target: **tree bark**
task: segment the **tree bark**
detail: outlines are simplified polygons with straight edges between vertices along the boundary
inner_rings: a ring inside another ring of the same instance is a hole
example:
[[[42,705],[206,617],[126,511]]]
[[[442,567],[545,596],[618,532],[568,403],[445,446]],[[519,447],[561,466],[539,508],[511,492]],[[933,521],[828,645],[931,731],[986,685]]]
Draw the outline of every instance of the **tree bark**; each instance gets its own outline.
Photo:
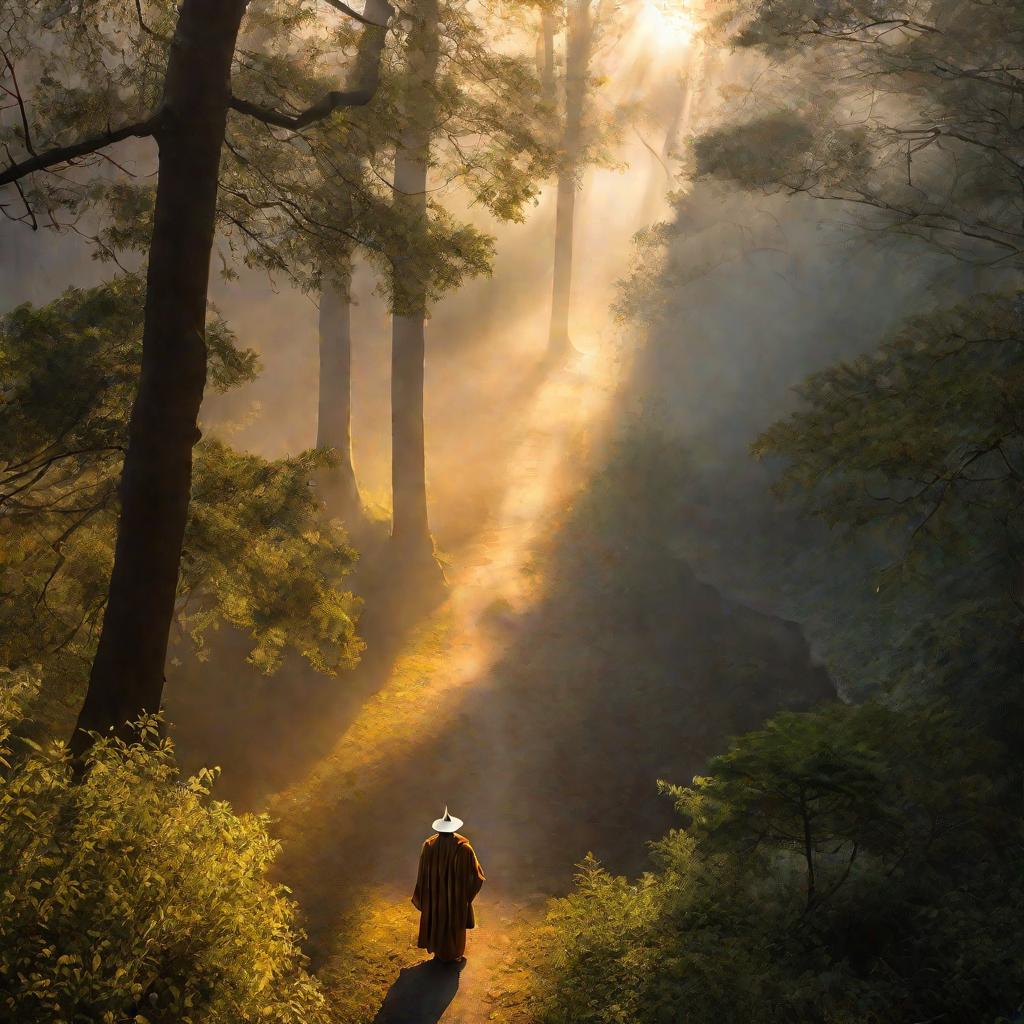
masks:
[[[126,734],[126,723],[160,709],[169,629],[172,617],[191,486],[192,448],[199,438],[197,419],[206,381],[205,327],[210,256],[214,237],[219,167],[230,95],[231,63],[246,0],[182,0],[166,73],[160,122],[154,134],[159,148],[159,172],[154,223],[148,265],[141,376],[131,418],[120,491],[121,509],[108,600],[85,701],[71,745],[78,753],[90,743],[85,729]]]
[[[554,53],[555,17],[551,14],[545,11],[542,15],[541,28],[541,66],[540,71],[542,95],[545,100],[554,103],[556,91]]]
[[[425,332],[428,269],[423,262],[428,257],[422,244],[428,230],[426,192],[431,140],[436,112],[433,92],[439,57],[438,0],[418,0],[413,10],[413,26],[409,34],[407,52],[410,79],[403,111],[405,123],[395,161],[394,202],[408,223],[412,258],[394,264],[395,313],[393,318],[391,382],[392,426],[392,544],[402,556],[422,562],[433,561],[433,546],[429,529],[426,496],[424,406]]]
[[[562,357],[573,349],[569,333],[569,323],[573,254],[573,242],[576,184],[575,170],[561,169],[558,174],[557,189],[552,303],[548,347],[549,356]]]
[[[337,266],[324,268],[319,317],[320,363],[317,446],[334,448],[339,464],[321,476],[320,487],[329,514],[338,516],[352,529],[363,521],[363,510],[352,455],[351,416],[352,375],[351,370],[351,285],[352,255],[350,250],[339,257]],[[388,0],[366,0],[362,19],[367,26],[361,35],[349,81],[351,90],[376,90],[387,25],[394,10]],[[345,225],[353,219],[352,182],[359,178],[360,163],[339,146],[330,163],[324,162],[320,169],[330,191],[338,221]]]
[[[565,121],[563,141],[558,170],[552,301],[548,351],[549,357],[560,358],[572,351],[569,324],[573,262],[573,240],[575,204],[579,172],[583,112],[590,55],[590,0],[570,0],[567,6],[565,90]]]
[[[158,184],[148,264],[140,380],[129,423],[129,435],[120,484],[120,515],[108,598],[84,704],[69,745],[76,758],[91,744],[90,731],[131,737],[130,722],[161,707],[168,635],[172,619],[191,488],[192,448],[199,438],[198,415],[208,370],[205,331],[210,257],[215,232],[220,162],[229,108],[254,107],[231,94],[232,59],[248,0],[181,0],[164,78],[163,94],[157,114],[142,122],[31,158],[0,173],[0,184],[134,135],[152,135],[158,143]],[[288,122],[305,125],[345,105],[365,105],[377,87],[378,70],[359,95],[331,92],[324,101]],[[379,63],[388,25],[374,23],[367,28],[368,55]],[[260,117],[267,113],[258,107],[247,112]],[[373,0],[391,13],[386,0]]]
[[[433,550],[429,529],[426,498],[424,404],[425,348],[425,324],[423,315],[396,315],[393,321],[391,391],[392,413],[392,493],[393,511],[391,536],[393,544],[402,554],[417,558],[421,556],[432,557]]]
[[[319,328],[319,362],[320,366],[317,447],[334,449],[337,463],[321,476],[321,493],[329,513],[351,526],[362,516],[362,506],[353,464],[351,429],[351,336],[350,273],[345,272],[342,280],[325,278],[320,297]]]

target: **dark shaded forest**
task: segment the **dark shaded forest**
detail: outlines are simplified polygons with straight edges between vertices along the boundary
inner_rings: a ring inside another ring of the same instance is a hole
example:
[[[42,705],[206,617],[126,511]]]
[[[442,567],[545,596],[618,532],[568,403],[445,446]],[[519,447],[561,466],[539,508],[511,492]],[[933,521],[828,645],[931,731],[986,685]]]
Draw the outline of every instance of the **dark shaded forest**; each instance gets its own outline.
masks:
[[[1024,301],[1024,9],[1014,0],[930,0],[922,4],[737,0],[408,0],[130,0],[12,0],[0,18],[0,1020],[154,1024],[652,1024],[736,1021],[820,1024],[1006,1024],[1024,1020],[1023,647]],[[419,945],[412,894],[420,845],[446,806],[459,816],[486,873],[463,963],[439,964]]]

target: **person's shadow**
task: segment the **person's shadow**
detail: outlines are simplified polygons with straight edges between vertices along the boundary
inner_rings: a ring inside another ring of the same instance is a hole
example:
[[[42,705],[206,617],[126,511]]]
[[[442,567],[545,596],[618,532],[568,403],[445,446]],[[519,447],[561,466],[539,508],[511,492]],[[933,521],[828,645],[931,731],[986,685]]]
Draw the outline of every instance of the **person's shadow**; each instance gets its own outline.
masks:
[[[446,963],[430,960],[402,970],[398,978],[388,992],[374,1020],[374,1024],[436,1024],[455,997],[459,984],[459,976],[466,962]]]

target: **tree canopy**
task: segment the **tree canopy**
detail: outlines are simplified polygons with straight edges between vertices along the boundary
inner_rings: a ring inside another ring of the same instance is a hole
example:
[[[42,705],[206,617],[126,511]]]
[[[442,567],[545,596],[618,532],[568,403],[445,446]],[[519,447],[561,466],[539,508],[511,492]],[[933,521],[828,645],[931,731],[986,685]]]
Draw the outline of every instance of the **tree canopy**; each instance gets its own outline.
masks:
[[[606,1024],[635,1021],[748,1019],[840,1023],[868,1020],[899,1022],[941,1014],[957,1021],[1001,1019],[1014,1010],[1021,987],[1019,933],[1012,923],[1020,911],[1021,890],[1015,879],[1016,827],[1000,808],[1008,793],[990,783],[1000,752],[938,707],[911,715],[869,704],[776,718],[766,728],[740,738],[689,787],[667,786],[686,823],[656,844],[656,869],[633,883],[610,875],[591,859],[582,863],[572,895],[553,903],[545,939],[551,952],[539,965],[538,1019],[555,1024],[571,1021]]]
[[[76,1015],[99,1021],[170,1021],[222,1024],[258,1019],[283,1024],[327,1024],[329,1013],[321,988],[307,972],[292,904],[284,887],[268,882],[265,872],[278,850],[262,817],[236,815],[226,803],[209,799],[216,772],[206,771],[182,780],[169,741],[160,738],[157,720],[136,723],[134,741],[102,738],[90,749],[87,774],[76,782],[65,750],[28,746],[11,736],[37,683],[29,673],[0,672],[0,757],[4,766],[0,788],[0,902],[5,922],[0,948],[3,983],[0,1004],[7,1018],[39,1024]]]
[[[1022,11],[1014,0],[981,3],[959,0],[887,5],[851,0],[829,3],[739,1],[717,6],[719,30],[741,46],[755,48],[779,63],[759,82],[756,114],[737,113],[732,123],[707,133],[696,145],[697,168],[747,186],[783,190],[839,200],[875,213],[894,230],[907,233],[947,252],[993,266],[1019,266],[1022,252],[1020,154],[1020,122],[1024,88],[1017,70],[1021,64]]]
[[[0,431],[4,452],[0,508],[7,540],[1,553],[6,596],[0,618],[0,644],[5,665],[46,665],[50,697],[78,702],[104,607],[118,510],[117,488],[126,441],[130,403],[137,384],[141,354],[140,319],[143,283],[129,274],[91,289],[70,289],[45,307],[18,306],[0,321],[0,384],[7,398],[0,412]],[[249,632],[253,642],[250,660],[267,672],[275,670],[285,649],[294,648],[319,670],[332,674],[355,663],[362,645],[355,631],[360,604],[343,586],[356,558],[339,526],[325,521],[308,480],[327,457],[315,450],[272,462],[240,452],[213,438],[197,446],[190,515],[178,585],[177,621],[198,642],[222,621]],[[251,378],[259,367],[253,351],[239,347],[224,321],[214,314],[207,331],[212,387],[223,392]]]

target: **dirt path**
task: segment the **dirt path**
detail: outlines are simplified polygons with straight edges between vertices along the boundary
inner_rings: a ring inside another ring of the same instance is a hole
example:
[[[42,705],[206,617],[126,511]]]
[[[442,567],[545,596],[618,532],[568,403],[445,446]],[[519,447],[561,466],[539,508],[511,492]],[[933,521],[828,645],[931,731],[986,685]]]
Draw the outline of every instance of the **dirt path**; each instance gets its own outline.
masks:
[[[540,911],[509,901],[484,901],[480,910],[491,920],[491,926],[477,930],[471,937],[472,944],[464,964],[452,967],[423,960],[404,970],[389,990],[375,1018],[375,1024],[427,1024],[441,1019],[448,1024],[476,1024],[493,1019],[498,1012],[507,1020],[515,1017],[508,1001],[522,985],[522,979],[518,977],[514,936],[518,928]]]
[[[616,873],[634,875],[648,867],[646,843],[675,823],[670,804],[657,795],[656,780],[687,781],[730,736],[754,727],[781,708],[805,708],[831,695],[829,679],[814,662],[798,628],[739,605],[695,577],[645,517],[646,485],[626,451],[621,471],[590,474],[588,454],[605,451],[601,436],[620,373],[606,346],[596,344],[578,363],[541,378],[519,412],[520,441],[508,463],[507,489],[491,521],[453,566],[448,597],[409,634],[377,686],[338,728],[325,722],[331,745],[306,774],[268,803],[284,845],[277,876],[295,892],[308,929],[312,959],[344,1024],[425,1024],[494,1021],[504,1024],[529,1024],[529,1008],[518,1005],[529,986],[518,939],[540,921],[548,897],[567,892],[575,865],[590,852]],[[414,943],[416,916],[409,900],[421,843],[446,804],[463,819],[489,878],[478,901],[479,927],[471,936],[462,972],[426,967]]]
[[[284,841],[279,877],[295,891],[309,930],[311,955],[336,1004],[339,1020],[380,1024],[471,1024],[491,1020],[520,1024],[515,994],[527,986],[516,955],[518,935],[539,920],[549,897],[567,890],[575,863],[591,849],[610,856],[614,845],[605,822],[609,802],[620,801],[632,811],[628,847],[643,856],[645,838],[658,834],[664,819],[648,814],[660,765],[652,764],[654,726],[632,723],[639,701],[657,718],[666,695],[622,684],[639,659],[609,660],[603,636],[573,629],[586,615],[563,598],[556,567],[544,554],[585,483],[613,401],[629,369],[606,310],[632,249],[633,232],[666,214],[664,169],[632,140],[620,154],[633,168],[628,175],[592,170],[587,179],[588,212],[577,224],[575,339],[583,352],[562,368],[525,372],[506,414],[516,442],[500,456],[501,495],[486,525],[453,560],[447,597],[405,640],[376,689],[355,708],[324,755],[313,757],[307,774],[266,803]],[[427,969],[414,945],[415,914],[409,903],[420,845],[446,804],[463,819],[489,878],[477,902],[479,927],[470,937],[467,964],[455,976]],[[636,89],[655,78],[674,83],[677,69],[666,55],[655,68],[639,35],[625,62],[636,71]],[[511,336],[488,341],[518,352],[522,336],[543,337],[545,310],[531,296],[521,322],[505,324]],[[660,750],[677,740],[659,737]]]
[[[295,890],[309,923],[314,958],[331,988],[349,1001],[346,1018],[422,1024],[489,1020],[517,927],[538,916],[551,889],[530,864],[514,863],[519,850],[510,823],[524,794],[511,792],[500,754],[509,742],[516,697],[504,695],[492,670],[519,640],[515,625],[544,592],[544,581],[534,564],[537,546],[584,481],[586,454],[613,393],[618,369],[607,344],[597,344],[569,365],[543,377],[520,412],[521,440],[508,465],[506,493],[491,523],[449,571],[450,589],[444,604],[415,630],[380,689],[366,701],[330,750],[306,777],[269,801],[286,846],[280,875]],[[454,975],[413,966],[423,958],[410,942],[415,919],[408,902],[419,846],[446,803],[464,819],[490,878],[479,900],[481,925],[471,938],[467,965]]]

